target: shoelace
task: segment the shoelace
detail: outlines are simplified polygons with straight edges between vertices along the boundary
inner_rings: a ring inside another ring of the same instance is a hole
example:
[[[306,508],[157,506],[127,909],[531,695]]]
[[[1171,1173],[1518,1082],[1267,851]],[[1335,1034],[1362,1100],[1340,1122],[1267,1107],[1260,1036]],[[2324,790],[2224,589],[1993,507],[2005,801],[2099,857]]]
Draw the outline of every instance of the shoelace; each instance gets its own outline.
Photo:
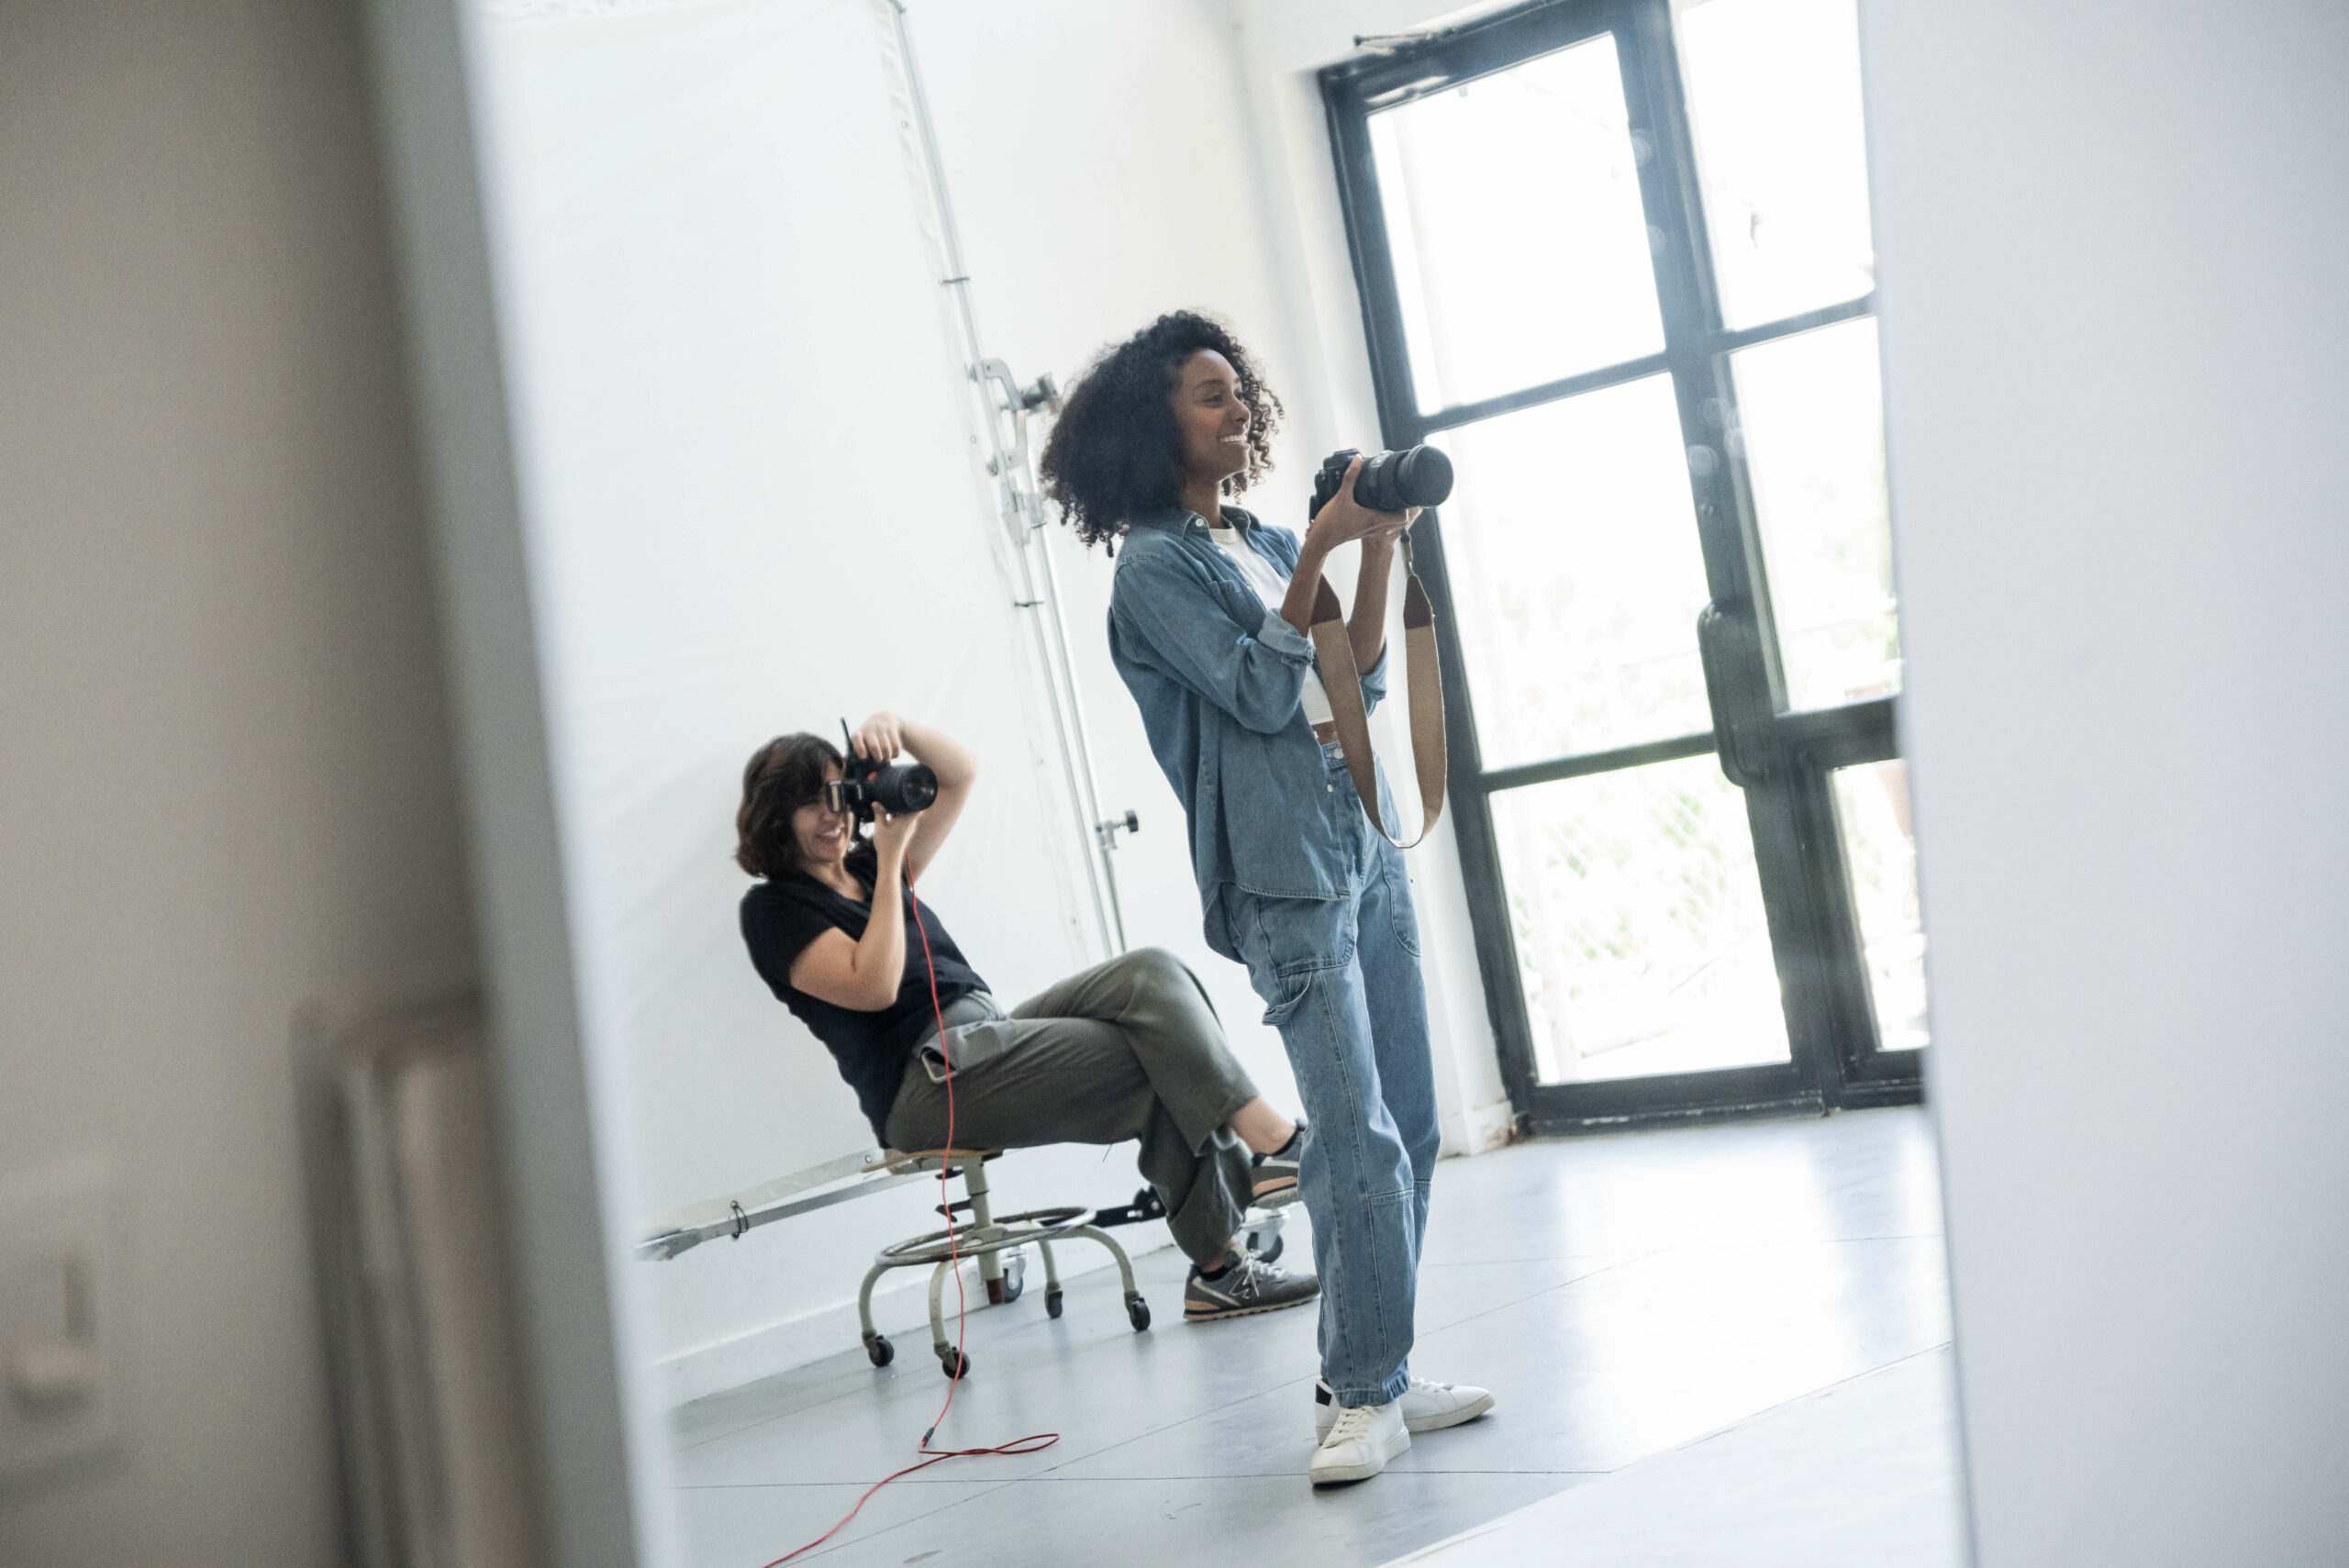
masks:
[[[1235,1300],[1256,1296],[1259,1292],[1259,1275],[1271,1272],[1252,1257],[1243,1254],[1231,1265],[1229,1273],[1219,1281],[1200,1280],[1203,1286],[1219,1292]]]
[[[1325,1446],[1333,1446],[1367,1436],[1368,1430],[1375,1419],[1377,1407],[1363,1406],[1342,1408],[1325,1442]]]

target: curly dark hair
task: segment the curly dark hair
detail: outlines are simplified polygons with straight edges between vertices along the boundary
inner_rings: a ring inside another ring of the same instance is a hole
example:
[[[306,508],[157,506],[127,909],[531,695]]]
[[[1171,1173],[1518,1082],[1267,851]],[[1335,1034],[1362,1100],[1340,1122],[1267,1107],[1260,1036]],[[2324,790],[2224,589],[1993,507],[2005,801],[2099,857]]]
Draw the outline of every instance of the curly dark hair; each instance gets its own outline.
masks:
[[[1226,494],[1238,495],[1271,467],[1269,438],[1284,411],[1279,399],[1264,382],[1252,357],[1222,323],[1199,313],[1181,309],[1163,316],[1129,339],[1105,350],[1079,380],[1055,423],[1038,466],[1045,489],[1085,544],[1109,543],[1125,533],[1135,513],[1176,506],[1180,492],[1180,436],[1170,397],[1182,366],[1197,351],[1212,349],[1230,362],[1239,377],[1239,395],[1251,415],[1246,467],[1224,482]]]
[[[738,845],[734,858],[743,871],[769,881],[798,871],[800,864],[799,850],[792,822],[797,809],[821,797],[829,766],[843,766],[843,756],[829,740],[809,733],[795,733],[773,740],[753,753],[744,771],[742,796],[737,817]]]

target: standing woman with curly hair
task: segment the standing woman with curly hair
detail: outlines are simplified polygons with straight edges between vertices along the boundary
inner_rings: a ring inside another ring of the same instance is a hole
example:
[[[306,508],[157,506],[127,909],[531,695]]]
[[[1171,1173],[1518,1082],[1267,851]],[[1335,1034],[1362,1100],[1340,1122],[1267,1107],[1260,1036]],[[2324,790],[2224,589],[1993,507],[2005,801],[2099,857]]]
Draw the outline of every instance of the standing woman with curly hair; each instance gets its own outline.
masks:
[[[1314,1484],[1366,1480],[1420,1432],[1472,1420],[1493,1406],[1486,1391],[1409,1375],[1417,1274],[1439,1132],[1416,921],[1400,851],[1364,817],[1351,785],[1308,632],[1325,562],[1336,546],[1359,540],[1362,559],[1348,632],[1366,707],[1385,695],[1384,622],[1395,549],[1412,515],[1369,511],[1353,499],[1354,470],[1300,539],[1226,502],[1269,467],[1269,436],[1282,410],[1251,357],[1222,324],[1190,312],[1170,313],[1102,356],[1071,393],[1041,462],[1046,489],[1086,543],[1120,541],[1109,617],[1112,660],[1139,705],[1152,750],[1185,807],[1209,946],[1245,964],[1288,1053],[1309,1121],[1297,1155],[1322,1292]],[[1394,815],[1381,774],[1381,810]]]

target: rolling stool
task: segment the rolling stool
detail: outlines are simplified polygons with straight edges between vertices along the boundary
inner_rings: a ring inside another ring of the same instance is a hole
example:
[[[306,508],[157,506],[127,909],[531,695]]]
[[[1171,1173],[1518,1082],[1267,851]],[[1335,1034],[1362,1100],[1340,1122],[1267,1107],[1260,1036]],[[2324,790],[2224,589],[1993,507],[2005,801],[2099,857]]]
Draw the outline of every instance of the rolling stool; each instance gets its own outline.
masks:
[[[940,1210],[968,1211],[971,1223],[956,1228],[950,1246],[949,1233],[941,1229],[882,1248],[860,1288],[859,1309],[863,1340],[874,1366],[887,1366],[894,1359],[894,1346],[874,1326],[870,1306],[876,1283],[890,1270],[930,1265],[929,1313],[935,1355],[947,1376],[969,1375],[971,1359],[946,1340],[941,1293],[948,1273],[958,1258],[977,1257],[989,1304],[1003,1305],[1017,1300],[1024,1290],[1025,1247],[1032,1242],[1044,1259],[1047,1316],[1058,1319],[1064,1307],[1052,1242],[1074,1238],[1094,1240],[1109,1250],[1119,1268],[1130,1322],[1137,1333],[1151,1327],[1151,1310],[1137,1288],[1130,1258],[1108,1229],[1164,1217],[1163,1203],[1145,1186],[1131,1204],[1100,1211],[1070,1206],[994,1217],[985,1163],[999,1157],[1001,1150],[936,1150],[912,1152],[885,1151],[874,1163],[898,1177],[944,1169],[963,1182],[967,1198]],[[1251,1208],[1241,1229],[1250,1249],[1267,1261],[1280,1254],[1282,1217],[1277,1208]]]
[[[860,1288],[859,1309],[863,1340],[873,1365],[887,1366],[894,1358],[894,1348],[874,1326],[870,1307],[875,1284],[891,1269],[931,1266],[928,1306],[935,1354],[947,1376],[968,1375],[971,1359],[948,1341],[942,1317],[942,1288],[949,1271],[958,1257],[977,1257],[989,1303],[1000,1305],[1018,1299],[1024,1286],[1025,1247],[1032,1242],[1041,1254],[1046,1271],[1046,1313],[1055,1319],[1063,1315],[1063,1292],[1051,1243],[1080,1237],[1108,1247],[1119,1268],[1130,1322],[1137,1333],[1150,1328],[1150,1307],[1137,1289],[1130,1258],[1119,1242],[1094,1223],[1094,1210],[1077,1207],[1040,1209],[996,1218],[993,1215],[985,1165],[1000,1155],[1000,1150],[936,1150],[913,1152],[885,1151],[883,1158],[892,1174],[907,1174],[941,1170],[963,1180],[967,1196],[963,1202],[941,1206],[941,1212],[968,1210],[971,1223],[948,1230],[925,1234],[882,1248]]]

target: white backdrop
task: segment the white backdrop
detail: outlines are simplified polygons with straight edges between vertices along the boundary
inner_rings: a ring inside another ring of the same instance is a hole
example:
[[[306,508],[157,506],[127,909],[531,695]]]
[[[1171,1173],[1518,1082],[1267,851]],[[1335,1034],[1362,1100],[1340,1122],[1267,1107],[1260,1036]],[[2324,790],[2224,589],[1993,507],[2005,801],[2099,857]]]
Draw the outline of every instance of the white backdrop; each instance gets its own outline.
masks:
[[[968,740],[986,770],[970,813],[925,888],[976,965],[1006,996],[1021,996],[1085,961],[1052,765],[1033,743],[1027,645],[991,553],[949,349],[866,0],[493,19],[486,99],[526,492],[582,987],[626,1213],[639,1220],[870,1144],[872,1137],[827,1054],[769,994],[749,965],[734,922],[745,878],[729,860],[742,762],[769,736],[891,707]],[[914,1229],[922,1205],[906,1192],[805,1223],[792,1243],[712,1251],[648,1273],[664,1355],[852,1293],[874,1226]]]
[[[637,1151],[644,1199],[660,1207],[734,1189],[871,1140],[843,1085],[818,1094],[801,1067],[832,1068],[749,969],[734,922],[744,877],[729,862],[740,767],[755,745],[788,728],[829,732],[881,706],[940,725],[974,744],[988,772],[966,825],[926,888],[1007,993],[1050,978],[1084,956],[1056,854],[1063,833],[1028,735],[1026,657],[1008,589],[991,562],[952,373],[863,0],[776,6],[707,6],[498,31],[498,125],[533,526],[584,953],[600,1024],[629,1063],[623,1088],[648,1132],[691,1125],[693,1138],[646,1137]],[[826,61],[824,95],[801,92],[812,58]]]

